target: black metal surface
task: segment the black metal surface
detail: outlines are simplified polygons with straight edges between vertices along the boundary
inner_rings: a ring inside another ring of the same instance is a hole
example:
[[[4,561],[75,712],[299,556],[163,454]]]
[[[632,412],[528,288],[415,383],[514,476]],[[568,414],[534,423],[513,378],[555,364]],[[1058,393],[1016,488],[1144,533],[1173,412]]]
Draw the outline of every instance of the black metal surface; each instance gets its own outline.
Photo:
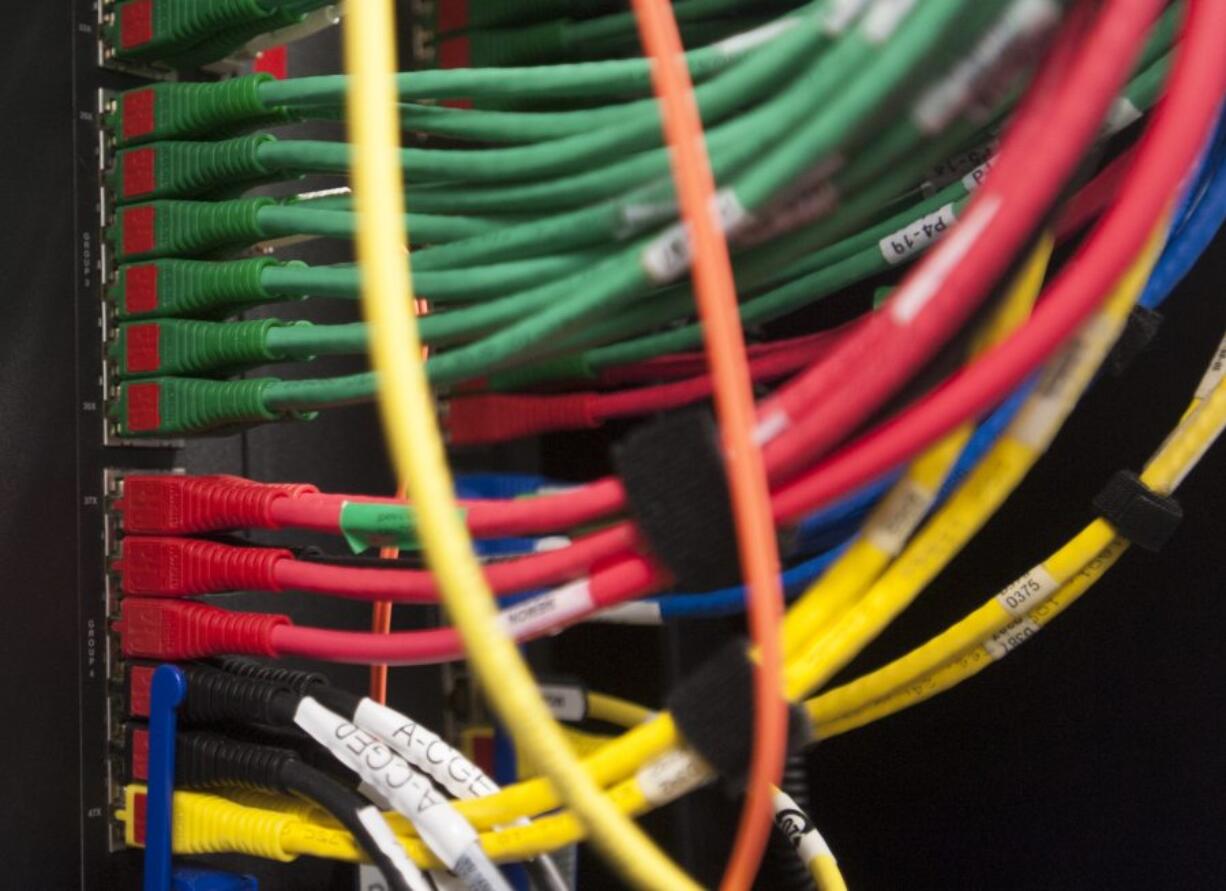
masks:
[[[240,436],[192,441],[186,448],[102,447],[102,327],[99,259],[98,90],[133,87],[139,78],[98,68],[94,0],[26,4],[8,35],[1,65],[6,122],[2,196],[7,225],[0,256],[10,293],[0,312],[0,453],[2,457],[0,559],[11,607],[0,649],[6,678],[3,704],[11,720],[4,732],[3,829],[5,865],[0,887],[122,889],[139,887],[139,852],[112,849],[114,795],[123,778],[108,776],[122,715],[108,725],[107,620],[103,581],[103,469],[167,469],[248,474],[263,480],[310,480],[335,491],[391,492],[393,485],[370,407],[331,412],[313,424],[262,428]],[[369,606],[338,599],[292,597],[242,597],[228,605],[288,612],[300,623],[359,629],[370,627]],[[354,887],[353,867],[307,860],[288,866],[227,857],[232,867],[260,875],[262,889],[329,889]],[[442,691],[438,671],[416,670],[407,677],[392,673],[391,702],[433,724],[441,721]],[[331,31],[294,46],[290,56],[293,74],[339,71],[338,35]],[[318,243],[295,251],[317,263],[345,259],[347,246]],[[365,688],[369,672],[358,666],[329,667],[332,678],[357,691]],[[352,321],[355,306],[323,303],[308,314],[320,321]],[[401,609],[396,627],[423,627],[436,621],[431,611]],[[343,373],[361,362],[321,362],[311,373]]]

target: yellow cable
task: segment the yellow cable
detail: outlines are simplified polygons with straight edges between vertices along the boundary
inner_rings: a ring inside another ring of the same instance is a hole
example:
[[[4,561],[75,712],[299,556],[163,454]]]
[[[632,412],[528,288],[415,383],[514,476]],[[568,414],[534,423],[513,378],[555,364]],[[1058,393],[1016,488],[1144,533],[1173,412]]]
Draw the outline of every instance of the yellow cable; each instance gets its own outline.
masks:
[[[923,590],[996,510],[1046,448],[1114,342],[1146,280],[1160,250],[1165,226],[1158,226],[1141,256],[1127,271],[1101,310],[1048,365],[1040,382],[1003,435],[942,508],[924,526],[899,557],[862,598],[855,610],[846,614],[826,633],[815,636],[788,664],[786,690],[791,699],[820,686],[848,662]]]
[[[846,885],[833,853],[812,819],[786,791],[776,788],[773,795],[774,819],[776,828],[788,841],[809,872],[819,891],[846,891]]]
[[[833,855],[820,855],[811,859],[807,865],[811,875],[819,891],[847,891],[847,886],[841,871]]]
[[[417,509],[424,552],[438,581],[442,600],[489,699],[522,751],[543,767],[561,799],[574,811],[610,864],[632,883],[643,888],[692,889],[699,887],[608,799],[570,751],[519,653],[498,623],[497,610],[458,510],[424,368],[414,314],[409,265],[405,262],[403,180],[398,154],[400,125],[395,87],[395,19],[391,0],[347,0],[344,34],[345,64],[349,75],[348,120],[353,149],[352,178],[357,216],[357,256],[362,278],[362,303],[371,332],[371,359],[379,381],[378,400],[392,460]]]
[[[607,786],[625,779],[641,766],[673,746],[678,738],[675,726],[667,713],[659,714],[603,747],[584,764],[599,785]],[[822,589],[810,591],[803,600],[810,605],[810,619],[796,622],[789,613],[789,628],[804,629],[828,619],[830,607],[837,602],[841,606],[852,600],[880,573],[892,555],[870,543],[849,549],[848,558],[835,564]],[[490,796],[456,803],[457,808],[475,827],[484,828],[507,823],[521,816],[538,814],[559,806],[558,797],[543,779],[535,779],[516,784]],[[1023,271],[1017,278],[986,336],[994,340],[1011,330],[1029,310],[1041,286],[1050,252],[1050,242],[1045,239],[1035,250]],[[916,483],[936,490],[956,456],[958,431],[913,462],[912,470]],[[793,611],[804,607],[799,602]]]
[[[361,861],[366,857],[352,836],[329,816],[313,809],[309,815],[288,798],[279,802],[277,796],[250,797],[212,792],[175,790],[173,803],[175,815],[172,839],[173,853],[185,855],[236,853],[284,862],[306,855],[351,862]],[[521,861],[584,839],[584,831],[572,812],[561,812],[525,824],[479,834],[486,855],[499,862]],[[411,832],[411,824],[399,813],[384,814],[411,859],[425,870],[443,867],[431,850]],[[607,796],[628,814],[641,814],[657,804],[645,792],[639,781],[633,778],[612,787]],[[145,786],[133,783],[125,788],[125,805],[115,814],[124,826],[126,843],[135,848],[143,844],[135,799],[146,794]]]
[[[589,718],[629,729],[650,720],[655,715],[652,711],[640,705],[621,698],[601,693],[589,691],[587,695],[587,712]]]
[[[862,531],[844,553],[793,605],[784,621],[784,658],[793,658],[810,639],[849,609],[894,559],[935,501],[941,487],[973,431],[974,425],[966,422],[918,456],[864,522]],[[1012,283],[1000,307],[972,344],[971,356],[977,355],[1004,339],[1027,319],[1042,286],[1055,241],[1044,235]]]
[[[632,774],[637,768],[668,749],[677,739],[676,728],[668,714],[661,714],[600,749],[585,765],[599,783],[606,785],[620,781]],[[517,784],[494,795],[466,802],[458,802],[457,806],[476,827],[484,828],[506,822],[519,816],[541,813],[557,806],[559,800],[547,783],[538,779]],[[1023,294],[1028,294],[1027,303],[1040,286],[1045,268],[1046,255],[1037,250],[1024,274],[1020,276],[1014,287],[1019,293],[1009,298],[1012,306],[1028,305],[1020,302]]]
[[[954,626],[908,654],[859,679],[807,702],[808,711],[823,736],[839,734],[927,699],[969,677],[1008,654],[1052,620],[1091,587],[1127,550],[1128,540],[1118,536],[1105,520],[1095,519],[1065,545]],[[1207,398],[1199,394],[1142,473],[1141,480],[1156,492],[1169,493],[1226,427],[1226,386],[1220,378]]]

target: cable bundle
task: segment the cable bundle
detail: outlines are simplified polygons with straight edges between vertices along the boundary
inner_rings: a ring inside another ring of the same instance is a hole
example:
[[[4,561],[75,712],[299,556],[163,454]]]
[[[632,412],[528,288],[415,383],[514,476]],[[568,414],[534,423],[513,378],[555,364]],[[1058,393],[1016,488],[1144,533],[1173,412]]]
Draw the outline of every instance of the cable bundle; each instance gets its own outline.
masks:
[[[860,680],[824,689],[957,555],[1046,450],[1101,366],[1122,367],[1154,332],[1150,311],[1172,288],[1224,217],[1221,134],[1210,136],[1226,86],[1226,63],[1216,45],[1226,14],[1216,2],[1002,0],[925,4],[880,0],[751,5],[705,0],[638,2],[631,16],[576,2],[573,19],[518,20],[472,4],[469,23],[430,26],[439,59],[464,52],[507,68],[442,68],[392,76],[391,28],[381,4],[351,4],[345,26],[350,75],[274,82],[260,77],[142,87],[118,97],[107,122],[117,147],[109,183],[118,204],[107,236],[119,263],[107,292],[119,322],[110,347],[117,387],[109,408],[117,435],[128,437],[198,434],[220,427],[301,418],[333,406],[377,399],[408,501],[219,477],[128,476],[114,506],[125,534],[114,567],[125,595],[118,627],[127,656],[184,661],[229,653],[410,665],[468,657],[537,779],[454,805],[470,845],[496,860],[532,857],[588,835],[630,882],[646,888],[694,886],[628,819],[717,778],[744,783],[746,805],[723,887],[749,887],[774,817],[795,808],[777,790],[787,744],[847,731],[942,691],[1017,648],[1102,575],[1130,542],[1160,541],[1179,514],[1169,495],[1226,425],[1226,395],[1212,366],[1190,410],[1142,473],[1096,502],[1106,516],[945,634]],[[686,712],[648,718],[579,762],[512,644],[585,620],[656,622],[746,608],[753,656],[739,646],[697,699],[727,699],[713,721],[745,730],[733,772]],[[545,480],[502,481],[514,491],[456,496],[433,419],[456,446],[595,427],[611,419],[664,413],[711,399],[719,426],[655,419],[648,447],[621,446],[618,475],[558,491]],[[305,591],[393,603],[443,603],[456,628],[372,635],[296,626],[286,616],[240,613],[184,598],[238,590]],[[321,530],[343,538],[357,554],[387,545],[424,554],[426,568],[345,562],[197,537],[248,528]],[[357,238],[356,265],[315,268],[270,257],[217,259],[218,252],[299,237]],[[225,318],[257,304],[362,296],[367,322],[333,326]],[[228,378],[244,368],[368,350],[372,372],[331,379]],[[352,187],[284,199],[227,197],[234,189],[352,170]],[[352,144],[297,140],[259,130],[273,122],[347,117]],[[822,888],[842,882],[812,825],[796,841]],[[297,722],[323,742],[331,716],[300,705]],[[836,296],[855,318],[809,309]],[[629,53],[636,22],[650,61]],[[438,854],[428,826],[404,827]],[[422,144],[399,148],[401,129],[426,135]],[[405,850],[427,867],[435,855],[411,843]],[[703,593],[671,590],[696,578]],[[415,322],[413,296],[431,309]]]

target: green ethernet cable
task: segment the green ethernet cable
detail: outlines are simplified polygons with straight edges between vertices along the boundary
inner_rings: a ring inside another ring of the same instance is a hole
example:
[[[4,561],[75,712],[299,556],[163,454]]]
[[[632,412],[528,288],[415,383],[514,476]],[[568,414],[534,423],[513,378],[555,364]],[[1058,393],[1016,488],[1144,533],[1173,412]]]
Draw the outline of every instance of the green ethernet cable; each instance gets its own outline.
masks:
[[[256,74],[210,83],[167,82],[148,85],[119,94],[106,123],[120,146],[169,139],[200,138],[257,127],[269,121],[294,119],[321,112],[332,118],[343,105],[347,82],[342,74],[280,80]],[[405,72],[396,78],[401,100],[529,96],[620,100],[651,95],[649,65],[642,58],[511,69],[464,69]],[[778,37],[781,29],[773,23],[741,39],[690,51],[686,55],[694,81],[701,83],[737,62],[741,57]],[[820,8],[820,0],[798,12]]]
[[[561,294],[559,283],[565,289],[570,283],[565,280],[536,288],[512,298],[481,307],[476,311],[461,318],[455,314],[446,314],[438,317],[439,337],[461,338],[493,329],[522,315],[523,311],[548,304]],[[419,254],[417,268],[429,265],[421,262],[421,258],[429,258],[433,252],[428,250]],[[632,278],[636,278],[636,271],[628,269],[624,272]],[[619,279],[615,277],[602,282],[605,286]]]
[[[202,62],[215,61],[259,35],[296,24],[311,10],[328,5],[333,0],[120,0],[104,27],[103,36],[114,58],[125,61],[149,61],[173,63],[176,59],[204,44],[212,44],[220,55],[198,59]],[[230,34],[231,41],[246,37],[231,47],[227,42],[217,43],[217,37]]]
[[[563,326],[569,321],[591,313],[607,299],[609,294],[622,295],[633,292],[645,283],[638,264],[627,264],[625,253],[606,260],[608,274],[597,275],[598,285],[594,294],[587,294],[567,305],[551,305],[537,317],[511,326],[507,331],[501,331],[476,345],[484,349],[494,342],[504,349],[508,341],[519,335],[519,328],[526,333],[540,321],[541,316],[549,316],[548,325]],[[294,400],[309,401],[311,386],[317,387],[315,396],[323,397],[320,387],[328,387],[327,398],[320,404],[336,404],[368,397],[372,381],[356,379],[321,382],[305,382],[290,384],[273,384],[269,386],[269,408],[291,409],[299,407]],[[455,358],[465,353],[465,348],[440,354],[436,358],[436,378],[447,380],[450,374],[462,380],[461,363]],[[639,252],[633,249],[629,254],[633,256]],[[439,318],[445,321],[447,313]],[[539,299],[541,289],[536,290]]]
[[[281,203],[271,198],[245,198],[218,202],[163,200],[119,206],[105,233],[120,263],[152,258],[201,256],[240,249],[271,240],[304,237],[351,239],[356,225],[354,214],[346,211],[314,210],[298,205]],[[501,230],[509,220],[409,213],[404,220],[414,244],[441,244]]]
[[[349,167],[349,148],[346,143],[297,140],[280,142],[266,133],[219,142],[164,141],[120,150],[112,174],[114,190],[121,200],[144,200],[161,197],[191,197],[206,195],[234,184],[255,184],[307,172],[346,173]],[[540,144],[475,152],[411,148],[401,149],[402,165],[411,182],[435,180],[464,183],[550,178],[660,144],[659,124],[653,108],[643,107],[641,113],[614,126],[603,127]],[[776,41],[771,52],[747,56],[744,61],[697,89],[696,97],[708,125],[717,123],[778,86],[795,68],[818,49],[821,33],[812,19],[805,27],[795,27]]]

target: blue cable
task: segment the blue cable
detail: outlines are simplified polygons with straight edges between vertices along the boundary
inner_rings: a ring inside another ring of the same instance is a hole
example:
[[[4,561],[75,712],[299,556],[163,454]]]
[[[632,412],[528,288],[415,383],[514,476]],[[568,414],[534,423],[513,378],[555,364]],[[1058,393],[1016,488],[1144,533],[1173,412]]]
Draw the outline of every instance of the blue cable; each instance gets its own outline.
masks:
[[[1219,117],[1216,137],[1202,167],[1202,175],[1187,191],[1195,198],[1187,203],[1191,210],[1177,232],[1164,249],[1147,284],[1140,301],[1142,306],[1151,309],[1161,304],[1198,261],[1226,220],[1226,112]]]
[[[1029,381],[1020,387],[980,424],[961,452],[939,494],[937,504],[945,499],[995,442],[1021,407],[1033,384]],[[735,586],[713,592],[701,594],[677,593],[648,598],[658,606],[662,619],[707,618],[731,615],[743,611],[745,606],[745,586]],[[780,576],[786,599],[790,600],[800,593],[840,555],[856,532],[854,526],[842,539],[817,556],[785,570]],[[899,474],[895,470],[882,480],[872,483],[853,494],[810,516],[801,526],[829,519],[843,524],[853,518],[855,511],[866,512],[872,504],[893,482]],[[878,493],[866,504],[865,493]]]

